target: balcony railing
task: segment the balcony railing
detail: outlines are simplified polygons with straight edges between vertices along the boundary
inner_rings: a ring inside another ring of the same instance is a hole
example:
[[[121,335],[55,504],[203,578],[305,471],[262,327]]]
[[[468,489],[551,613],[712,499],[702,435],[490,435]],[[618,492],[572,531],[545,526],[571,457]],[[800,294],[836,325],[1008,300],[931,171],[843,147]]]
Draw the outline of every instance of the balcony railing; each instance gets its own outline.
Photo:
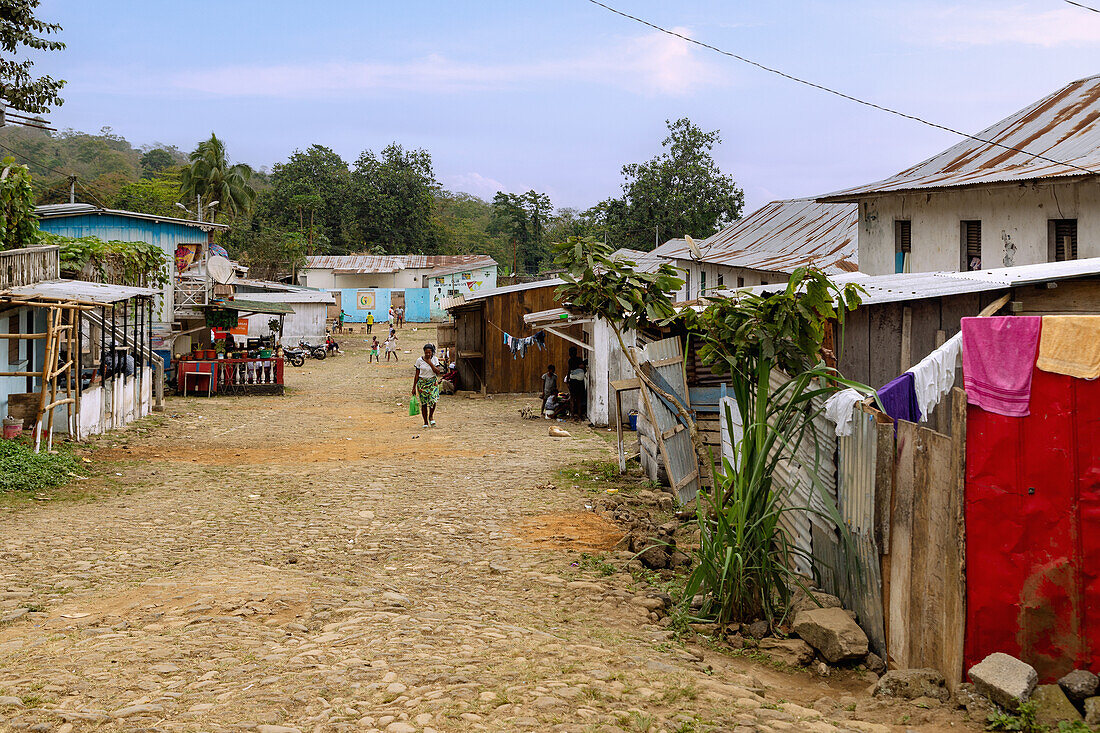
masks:
[[[210,293],[204,280],[187,278],[177,280],[174,291],[174,302],[176,311],[197,311],[200,307],[208,304],[210,300]]]
[[[60,258],[58,246],[38,246],[19,249],[0,251],[0,291],[12,288],[60,278]]]

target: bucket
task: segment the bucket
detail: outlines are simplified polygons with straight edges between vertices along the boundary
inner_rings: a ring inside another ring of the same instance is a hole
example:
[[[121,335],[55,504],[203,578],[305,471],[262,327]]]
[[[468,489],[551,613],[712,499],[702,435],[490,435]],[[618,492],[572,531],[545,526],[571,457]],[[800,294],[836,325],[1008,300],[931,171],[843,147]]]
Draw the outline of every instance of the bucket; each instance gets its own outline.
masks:
[[[23,428],[21,419],[5,418],[3,421],[3,439],[11,440],[19,437],[22,433]]]
[[[635,431],[637,430],[637,425],[638,413],[635,411],[630,411],[628,418],[630,430]]]

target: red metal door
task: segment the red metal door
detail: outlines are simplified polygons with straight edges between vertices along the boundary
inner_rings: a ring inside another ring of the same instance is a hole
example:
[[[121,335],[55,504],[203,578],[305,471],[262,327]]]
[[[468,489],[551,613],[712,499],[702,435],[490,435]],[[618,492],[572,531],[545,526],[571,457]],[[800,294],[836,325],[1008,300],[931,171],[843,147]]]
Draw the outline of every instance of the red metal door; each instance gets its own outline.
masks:
[[[1087,618],[1088,602],[1100,600],[1100,583],[1094,570],[1100,557],[1100,536],[1081,527],[1100,529],[1100,463],[1093,446],[1100,448],[1100,383],[1034,370],[1029,418],[1013,418],[996,415],[972,406],[968,409],[966,499],[967,560],[967,602],[966,667],[997,650],[1015,655],[1034,665],[1043,681],[1052,681],[1077,666],[1090,667],[1100,653],[1100,625]]]

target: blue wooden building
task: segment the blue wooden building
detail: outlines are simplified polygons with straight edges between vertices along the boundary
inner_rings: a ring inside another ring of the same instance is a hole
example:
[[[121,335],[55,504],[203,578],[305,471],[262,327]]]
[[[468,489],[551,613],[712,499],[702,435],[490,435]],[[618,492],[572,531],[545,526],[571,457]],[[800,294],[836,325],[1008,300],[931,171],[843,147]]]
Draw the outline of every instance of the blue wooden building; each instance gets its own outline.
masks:
[[[36,210],[40,230],[68,237],[94,236],[105,241],[143,242],[158,246],[168,257],[171,266],[170,281],[157,305],[157,322],[165,331],[176,318],[177,310],[175,290],[179,280],[177,269],[177,254],[192,245],[191,255],[194,261],[200,261],[203,250],[210,242],[214,232],[228,229],[227,225],[121,210],[105,209],[90,203],[40,205]]]

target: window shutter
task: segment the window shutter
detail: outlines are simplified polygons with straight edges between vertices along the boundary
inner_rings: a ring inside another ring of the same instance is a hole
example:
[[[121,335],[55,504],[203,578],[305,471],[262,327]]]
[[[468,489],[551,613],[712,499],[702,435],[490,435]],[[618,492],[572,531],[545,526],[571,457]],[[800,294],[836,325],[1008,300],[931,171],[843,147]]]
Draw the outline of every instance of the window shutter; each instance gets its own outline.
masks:
[[[1077,220],[1056,220],[1054,224],[1055,236],[1055,261],[1077,260]]]

